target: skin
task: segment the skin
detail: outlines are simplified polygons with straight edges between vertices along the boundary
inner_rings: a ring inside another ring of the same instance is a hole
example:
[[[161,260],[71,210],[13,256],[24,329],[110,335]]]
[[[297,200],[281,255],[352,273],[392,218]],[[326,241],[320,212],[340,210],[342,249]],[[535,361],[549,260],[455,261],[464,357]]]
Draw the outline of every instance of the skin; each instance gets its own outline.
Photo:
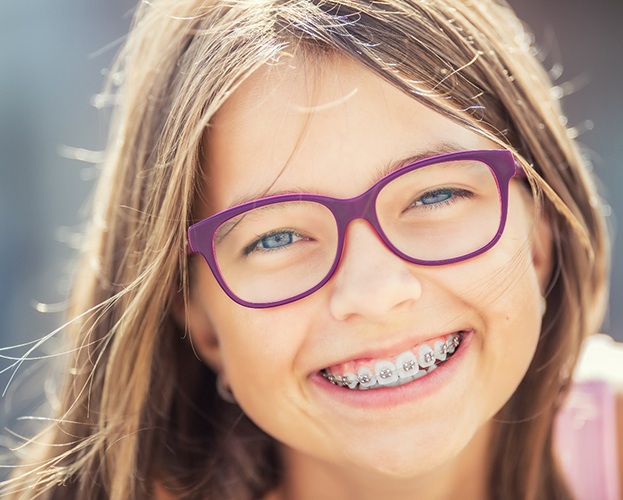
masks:
[[[466,262],[430,268],[407,263],[391,252],[367,223],[359,219],[349,226],[342,262],[333,278],[315,294],[288,305],[261,310],[238,306],[222,292],[204,261],[198,257],[186,318],[198,354],[226,379],[241,407],[252,420],[280,443],[285,465],[285,481],[272,498],[314,499],[414,498],[482,498],[486,496],[487,448],[494,416],[515,391],[529,365],[537,345],[541,321],[540,300],[550,269],[549,226],[536,216],[527,190],[520,180],[512,180],[507,227],[499,243],[487,252]],[[379,169],[410,156],[451,144],[456,150],[499,149],[494,143],[434,112],[352,62],[336,59],[314,63],[291,58],[259,70],[236,90],[221,109],[207,135],[206,177],[199,217],[206,217],[243,199],[279,191],[308,191],[341,198],[356,196],[373,184]],[[389,404],[343,402],[317,378],[319,369],[374,352],[399,354],[405,345],[462,329],[473,329],[470,341],[445,377],[426,382],[408,398],[396,387]]]

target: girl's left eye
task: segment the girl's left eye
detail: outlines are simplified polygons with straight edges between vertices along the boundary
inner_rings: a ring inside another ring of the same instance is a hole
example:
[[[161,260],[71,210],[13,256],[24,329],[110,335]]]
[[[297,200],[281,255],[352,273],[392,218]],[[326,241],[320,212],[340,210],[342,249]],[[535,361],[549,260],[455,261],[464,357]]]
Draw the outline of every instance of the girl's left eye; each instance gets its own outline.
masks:
[[[277,230],[263,235],[246,247],[244,251],[244,255],[249,255],[250,253],[268,251],[274,250],[286,247],[304,238],[294,230]]]
[[[457,201],[460,198],[471,198],[474,194],[466,189],[446,188],[440,188],[425,193],[425,194],[415,199],[412,205],[417,206],[430,206],[443,205]]]

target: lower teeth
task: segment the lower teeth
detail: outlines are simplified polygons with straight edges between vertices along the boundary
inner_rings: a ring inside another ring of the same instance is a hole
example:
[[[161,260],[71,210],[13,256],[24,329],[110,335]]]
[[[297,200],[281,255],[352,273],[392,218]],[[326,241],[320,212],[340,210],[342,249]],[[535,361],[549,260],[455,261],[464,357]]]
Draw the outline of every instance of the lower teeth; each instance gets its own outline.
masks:
[[[444,364],[450,358],[451,358],[458,348],[462,339],[462,332],[459,332],[454,344],[454,350],[447,353],[447,359],[442,360],[438,360],[433,364],[426,368],[421,367],[415,372],[413,376],[405,378],[399,378],[395,381],[389,384],[380,384],[378,381],[371,385],[367,384],[372,379],[365,374],[355,378],[337,375],[331,373],[326,369],[320,371],[323,377],[333,384],[352,390],[363,390],[387,387],[394,387],[403,385],[427,375],[438,367]],[[382,371],[379,375],[382,377],[385,375]]]

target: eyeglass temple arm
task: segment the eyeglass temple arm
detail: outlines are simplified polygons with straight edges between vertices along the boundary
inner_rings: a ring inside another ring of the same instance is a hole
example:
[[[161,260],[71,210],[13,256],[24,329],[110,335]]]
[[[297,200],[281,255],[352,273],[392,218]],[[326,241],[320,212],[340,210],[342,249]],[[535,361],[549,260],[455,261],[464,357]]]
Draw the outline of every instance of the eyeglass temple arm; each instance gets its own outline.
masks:
[[[524,169],[519,162],[515,159],[514,161],[515,165],[515,176],[517,176],[523,179],[527,179],[527,175]]]
[[[188,228],[186,232],[186,255],[187,257],[196,253],[198,253],[193,249],[192,245],[192,242],[190,232],[190,228]]]

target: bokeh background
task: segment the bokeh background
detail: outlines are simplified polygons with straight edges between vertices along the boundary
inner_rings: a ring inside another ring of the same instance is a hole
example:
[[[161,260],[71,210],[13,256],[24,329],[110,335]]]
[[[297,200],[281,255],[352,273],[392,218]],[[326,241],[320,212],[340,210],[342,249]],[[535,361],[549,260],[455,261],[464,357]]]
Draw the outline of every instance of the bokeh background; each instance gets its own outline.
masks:
[[[0,347],[12,346],[37,339],[50,332],[60,323],[64,296],[68,286],[77,238],[80,233],[97,168],[87,161],[96,161],[106,139],[107,113],[98,109],[98,98],[108,66],[118,49],[130,22],[135,0],[0,0]],[[535,34],[547,67],[557,76],[557,83],[564,92],[573,91],[563,100],[569,124],[578,128],[581,142],[590,154],[596,172],[603,182],[603,192],[611,205],[610,225],[617,231],[617,220],[623,221],[623,13],[623,0],[510,0],[512,4]],[[615,243],[611,306],[603,330],[623,341],[623,242],[618,237]],[[0,404],[0,423],[9,415],[26,411],[15,406],[16,399],[24,402],[43,391],[41,384],[13,384]],[[0,392],[5,387],[11,373],[9,369],[0,378]],[[25,349],[0,350],[6,356],[19,356]],[[24,375],[33,368],[27,362],[19,369]],[[1,359],[0,369],[9,368],[10,361]]]

